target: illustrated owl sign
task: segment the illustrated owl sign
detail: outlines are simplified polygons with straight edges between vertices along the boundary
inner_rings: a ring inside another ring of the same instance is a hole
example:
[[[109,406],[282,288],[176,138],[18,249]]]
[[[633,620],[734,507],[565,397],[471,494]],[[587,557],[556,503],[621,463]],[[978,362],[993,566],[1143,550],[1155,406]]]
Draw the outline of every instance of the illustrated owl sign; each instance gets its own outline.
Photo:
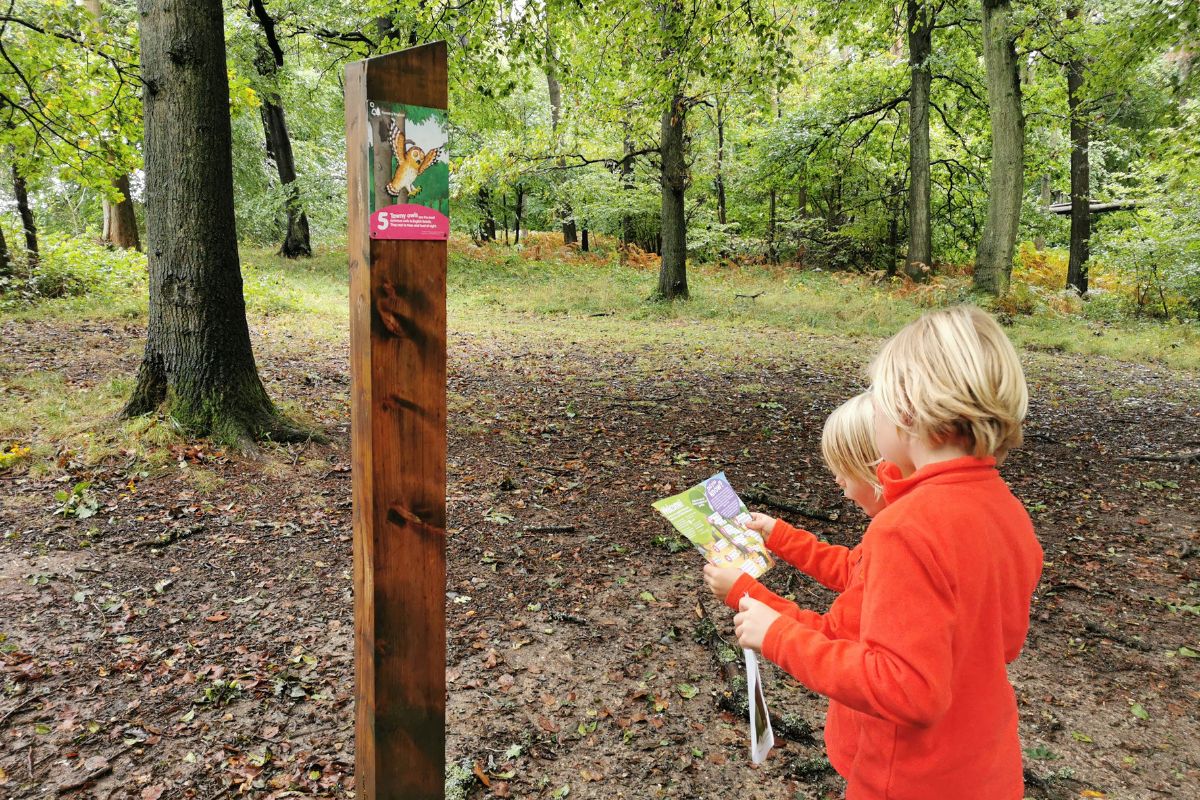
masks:
[[[447,240],[449,233],[449,161],[447,151],[447,111],[398,103],[370,102],[368,112],[370,135],[370,237],[378,239],[425,240]]]

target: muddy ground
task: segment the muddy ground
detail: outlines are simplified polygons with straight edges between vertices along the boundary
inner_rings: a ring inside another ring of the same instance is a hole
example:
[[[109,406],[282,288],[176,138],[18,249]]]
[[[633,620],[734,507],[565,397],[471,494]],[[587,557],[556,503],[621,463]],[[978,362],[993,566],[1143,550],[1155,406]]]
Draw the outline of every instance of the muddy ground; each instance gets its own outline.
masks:
[[[732,615],[702,592],[699,556],[678,546],[649,503],[723,469],[739,489],[764,493],[816,512],[813,519],[777,512],[840,543],[855,543],[866,523],[824,472],[816,445],[825,414],[856,390],[871,344],[791,335],[790,356],[752,359],[756,341],[748,337],[738,362],[682,347],[670,354],[605,336],[572,341],[547,324],[542,336],[450,333],[447,715],[452,797],[824,799],[841,795],[819,743],[825,703],[773,668],[766,668],[768,702],[785,735],[765,766],[749,766],[746,732],[723,660]],[[0,797],[174,798],[351,796],[353,788],[353,677],[347,352],[344,341],[334,348],[282,335],[255,339],[262,373],[273,396],[289,399],[325,428],[331,443],[271,447],[253,461],[202,442],[128,446],[91,466],[79,446],[60,450],[49,469],[0,473],[0,669]],[[1030,509],[1048,558],[1026,650],[1010,671],[1019,695],[1028,797],[1200,798],[1199,465],[1123,459],[1197,449],[1200,397],[1195,373],[1049,353],[1026,353],[1033,395],[1027,445],[1011,456],[1004,475]],[[4,404],[30,402],[16,379],[50,369],[80,392],[134,372],[145,332],[131,323],[2,322]],[[824,609],[831,595],[783,565],[767,581],[805,605]],[[66,515],[54,494],[84,480],[92,483]]]

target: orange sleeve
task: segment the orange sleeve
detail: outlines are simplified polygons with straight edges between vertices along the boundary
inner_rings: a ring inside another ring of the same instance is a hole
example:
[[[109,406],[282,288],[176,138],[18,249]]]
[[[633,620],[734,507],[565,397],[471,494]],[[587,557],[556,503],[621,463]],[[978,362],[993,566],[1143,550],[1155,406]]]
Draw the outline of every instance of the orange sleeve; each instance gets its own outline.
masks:
[[[797,528],[778,518],[766,542],[768,549],[785,561],[813,578],[827,588],[841,593],[847,585],[850,568],[850,548],[821,542],[813,533]]]
[[[762,653],[811,689],[853,709],[901,725],[927,727],[943,717],[951,702],[952,650],[955,610],[953,583],[928,542],[913,533],[890,528],[875,536],[868,562],[864,560],[865,580],[859,640],[836,639],[787,617],[779,617],[766,632]]]
[[[823,628],[823,617],[815,612],[800,608],[796,603],[787,600],[773,592],[748,574],[743,573],[732,586],[724,601],[734,611],[738,610],[741,598],[747,594],[751,597],[762,602],[783,615],[796,621],[801,624],[819,628]]]

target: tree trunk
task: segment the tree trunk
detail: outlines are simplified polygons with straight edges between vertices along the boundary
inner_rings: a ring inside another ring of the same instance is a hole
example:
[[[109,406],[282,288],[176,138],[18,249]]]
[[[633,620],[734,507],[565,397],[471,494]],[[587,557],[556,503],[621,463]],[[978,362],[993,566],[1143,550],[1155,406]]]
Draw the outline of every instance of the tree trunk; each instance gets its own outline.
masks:
[[[481,237],[483,241],[494,241],[496,238],[496,223],[491,205],[490,190],[485,186],[480,186],[478,193],[478,205],[481,211],[483,218],[481,225]]]
[[[106,196],[103,201],[104,211],[104,240],[120,248],[140,250],[140,239],[137,226],[135,211],[131,197],[128,175],[123,175],[113,180],[113,188],[122,194],[122,200],[114,205]]]
[[[767,256],[770,263],[775,264],[779,261],[776,242],[777,234],[777,189],[773,184],[769,193],[767,233]],[[781,115],[779,99],[779,90],[776,89],[771,98],[773,116],[777,121]]]
[[[515,189],[514,232],[513,245],[520,245],[522,214],[523,216],[524,194],[523,187],[518,184]]]
[[[12,261],[4,234],[2,225],[0,227],[0,278],[9,278],[15,275],[14,265]]]
[[[129,189],[129,179],[127,174],[114,179],[112,185],[121,195],[123,199],[114,205],[106,195],[102,202],[102,240],[125,249],[140,249],[140,244],[135,213]],[[101,0],[84,0],[84,5],[98,29],[103,29]]]
[[[235,227],[228,85],[222,3],[217,0],[195,0],[185,3],[139,0],[145,139],[146,209],[150,283],[147,343],[133,393],[124,411],[127,417],[151,412],[166,404],[166,411],[189,430],[244,444],[254,437],[294,438],[300,433],[277,415],[256,370],[246,318]]]
[[[255,68],[268,87],[262,94],[261,114],[268,157],[274,161],[285,193],[286,228],[279,254],[288,258],[308,257],[312,255],[308,220],[300,202],[294,155],[281,98],[275,86],[283,61],[283,52],[277,38],[274,19],[269,15],[262,0],[251,0],[251,10],[263,33],[265,41],[256,42]]]
[[[987,218],[978,244],[973,282],[975,289],[997,296],[1007,293],[1023,195],[1024,129],[1018,62],[1016,55],[1010,0],[983,0],[983,22],[984,56],[991,128],[992,157]]]
[[[622,161],[620,170],[623,191],[635,191],[635,186],[632,159],[631,155],[635,150],[629,123],[627,119],[623,124],[624,131],[623,150],[624,157]],[[632,218],[628,212],[622,214],[621,223],[621,235],[623,245],[629,245],[634,241],[635,235]]]
[[[589,245],[589,231],[587,227],[583,227],[582,231],[581,250],[584,252],[588,252],[590,248]]]
[[[659,300],[687,299],[689,295],[686,272],[686,230],[685,207],[686,168],[684,135],[685,129],[685,109],[683,97],[677,92],[671,99],[670,107],[663,112],[661,124],[661,264],[658,284],[654,297]]]
[[[716,157],[716,170],[715,185],[717,196],[717,202],[718,222],[723,225],[727,224],[726,207],[726,197],[723,168],[724,152],[724,103],[719,97],[716,101],[716,112],[718,145]]]
[[[552,136],[555,149],[559,150],[558,131],[561,115],[561,87],[556,75],[556,57],[551,36],[547,32],[546,61],[545,69],[551,109]],[[578,242],[577,226],[570,203],[564,200],[559,209],[564,244],[573,244]],[[555,159],[558,166],[565,166],[565,160],[561,155]]]
[[[910,64],[909,125],[909,236],[908,251],[905,262],[905,273],[914,280],[921,280],[928,276],[932,266],[930,165],[930,132],[929,121],[931,78],[930,56],[931,52],[932,26],[931,11],[923,0],[907,0],[909,60]]]
[[[39,259],[37,232],[34,216],[28,200],[27,185],[25,179],[14,164],[11,169],[15,198],[25,237],[26,263],[26,270],[31,271],[37,266]]]
[[[1051,197],[1051,177],[1047,174],[1043,174],[1040,179],[1039,200],[1039,204],[1046,213],[1050,213]],[[1040,252],[1045,249],[1045,237],[1043,233],[1039,232],[1035,237],[1034,242],[1035,249]]]
[[[1081,97],[1085,76],[1085,65],[1081,56],[1076,55],[1068,62],[1067,74],[1071,148],[1070,170],[1071,178],[1071,220],[1069,262],[1066,283],[1068,288],[1073,288],[1083,296],[1088,292],[1088,268],[1091,213],[1090,200],[1089,128]],[[1075,19],[1080,13],[1079,6],[1067,10],[1068,19]]]

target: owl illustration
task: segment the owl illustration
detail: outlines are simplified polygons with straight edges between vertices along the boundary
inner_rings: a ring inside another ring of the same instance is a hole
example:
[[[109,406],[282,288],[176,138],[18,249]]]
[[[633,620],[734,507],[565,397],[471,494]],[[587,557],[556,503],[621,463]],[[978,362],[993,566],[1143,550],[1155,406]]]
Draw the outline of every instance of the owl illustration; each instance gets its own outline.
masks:
[[[399,163],[391,181],[386,184],[385,189],[390,196],[397,197],[405,190],[410,198],[420,192],[420,187],[413,187],[414,180],[433,164],[439,155],[440,149],[435,147],[426,152],[409,140],[405,141],[398,126],[393,123],[389,131],[393,152],[397,155]]]

